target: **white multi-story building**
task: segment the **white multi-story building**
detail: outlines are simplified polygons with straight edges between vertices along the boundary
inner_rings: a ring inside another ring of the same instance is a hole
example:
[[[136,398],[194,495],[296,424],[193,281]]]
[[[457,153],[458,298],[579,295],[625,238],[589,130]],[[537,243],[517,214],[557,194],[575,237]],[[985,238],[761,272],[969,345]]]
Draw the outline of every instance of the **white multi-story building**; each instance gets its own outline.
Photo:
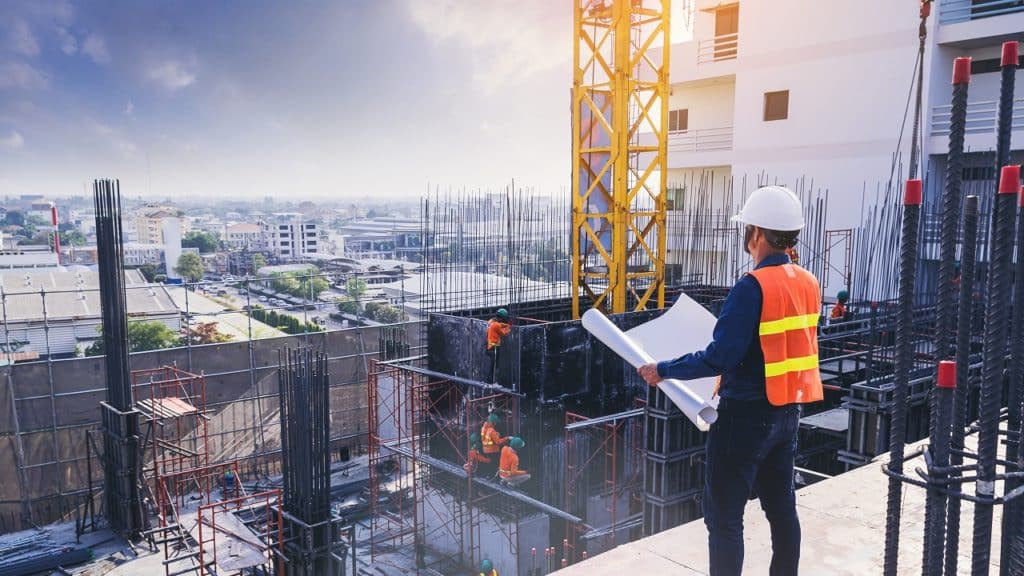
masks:
[[[262,231],[260,225],[255,223],[246,223],[237,223],[226,225],[224,232],[224,242],[228,248],[241,249],[252,249],[257,247],[261,242]]]
[[[888,0],[864,0],[857,2],[809,2],[805,0],[697,0],[677,2],[677,15],[692,7],[692,38],[672,45],[670,66],[669,184],[682,183],[710,175],[717,181],[745,179],[748,189],[760,182],[776,182],[796,186],[801,179],[829,192],[828,229],[849,228],[860,224],[864,188],[889,180],[895,158],[907,164],[911,140],[909,119],[900,141],[918,47],[919,3]],[[952,59],[970,55],[974,60],[969,102],[968,165],[992,166],[990,150],[995,148],[995,109],[999,91],[999,55],[1002,41],[1020,38],[1024,25],[1024,3],[1004,0],[937,0],[929,21],[925,62],[923,165],[941,178],[948,141]],[[1015,148],[1024,145],[1024,98],[1015,102]],[[906,178],[906,167],[895,178]]]
[[[316,223],[304,221],[300,219],[278,222],[262,222],[260,226],[266,248],[274,257],[284,260],[291,260],[300,259],[303,255],[319,253],[319,228]]]
[[[182,217],[181,211],[175,208],[151,204],[147,204],[136,211],[135,220],[135,242],[146,244],[164,244],[162,221],[167,218],[181,218],[181,231],[183,235],[191,230],[191,223]]]

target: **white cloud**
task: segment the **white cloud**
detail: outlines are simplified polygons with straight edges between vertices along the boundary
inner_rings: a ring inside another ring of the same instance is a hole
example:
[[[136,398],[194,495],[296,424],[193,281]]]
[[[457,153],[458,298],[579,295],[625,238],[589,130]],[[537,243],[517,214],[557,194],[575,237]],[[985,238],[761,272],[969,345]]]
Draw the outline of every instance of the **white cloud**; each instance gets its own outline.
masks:
[[[9,149],[20,149],[24,147],[24,140],[20,133],[12,130],[10,134],[7,136],[0,137],[0,148]]]
[[[95,33],[92,33],[87,36],[82,45],[82,52],[90,57],[96,64],[106,64],[110,62],[110,56],[103,38]]]
[[[492,93],[508,87],[517,85],[538,73],[566,65],[571,57],[571,27],[551,11],[564,9],[547,0],[522,0],[514,2],[465,2],[458,0],[408,0],[408,6],[413,20],[434,42],[456,41],[467,45],[472,58],[474,86],[486,93]]]
[[[70,55],[77,53],[78,49],[78,42],[74,35],[72,35],[65,27],[57,27],[57,35],[61,51],[65,54]]]
[[[0,62],[0,89],[8,88],[30,90],[45,88],[49,83],[49,77],[44,73],[24,62],[12,61]]]
[[[192,68],[178,61],[171,60],[161,63],[150,68],[147,73],[148,78],[167,89],[172,90],[176,90],[187,87],[195,82],[196,78],[195,72],[190,69]]]
[[[11,50],[15,53],[30,57],[39,55],[39,45],[37,40],[26,22],[19,19],[12,22],[8,25],[8,43]]]

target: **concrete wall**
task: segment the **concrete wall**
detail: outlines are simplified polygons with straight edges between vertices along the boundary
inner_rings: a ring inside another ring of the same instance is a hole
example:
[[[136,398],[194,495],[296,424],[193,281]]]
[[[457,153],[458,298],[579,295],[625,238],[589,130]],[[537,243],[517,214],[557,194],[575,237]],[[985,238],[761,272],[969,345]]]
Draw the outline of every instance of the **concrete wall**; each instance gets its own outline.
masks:
[[[283,348],[307,344],[328,354],[332,388],[330,396],[331,434],[337,446],[361,446],[367,429],[366,371],[369,360],[378,354],[380,328],[357,328],[300,336],[171,349],[135,354],[131,358],[133,370],[170,365],[206,375],[210,462],[241,458],[243,473],[273,471],[279,446],[277,383],[278,352]],[[105,398],[105,370],[102,356],[47,362],[21,363],[0,368],[0,498],[0,533],[24,527],[31,502],[31,519],[38,524],[50,522],[70,513],[83,502],[87,486],[86,430],[99,426],[99,402]],[[418,324],[410,324],[406,332],[414,354],[420,353]],[[98,461],[92,461],[94,480],[100,480]],[[136,390],[137,399],[145,391]]]

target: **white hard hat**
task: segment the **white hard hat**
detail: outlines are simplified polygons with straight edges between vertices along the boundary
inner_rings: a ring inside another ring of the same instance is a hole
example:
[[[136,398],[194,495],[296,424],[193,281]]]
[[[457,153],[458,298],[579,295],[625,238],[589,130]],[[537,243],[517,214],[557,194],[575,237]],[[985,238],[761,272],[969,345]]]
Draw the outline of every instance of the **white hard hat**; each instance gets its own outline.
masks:
[[[781,186],[765,186],[754,191],[747,200],[741,211],[730,219],[734,222],[756,226],[763,229],[778,231],[795,231],[800,230],[805,226],[801,203],[797,196],[789,189]]]

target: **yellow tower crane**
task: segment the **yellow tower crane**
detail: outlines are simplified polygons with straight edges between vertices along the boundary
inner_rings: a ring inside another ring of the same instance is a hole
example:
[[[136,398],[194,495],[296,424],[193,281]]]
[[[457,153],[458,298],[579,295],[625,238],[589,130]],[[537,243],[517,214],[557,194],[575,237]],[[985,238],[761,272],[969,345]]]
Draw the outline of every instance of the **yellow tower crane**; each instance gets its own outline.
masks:
[[[574,74],[572,100],[573,166],[572,190],[573,314],[577,319],[586,308],[595,307],[613,313],[645,309],[651,304],[664,307],[667,141],[668,105],[669,19],[671,0],[574,0]]]

